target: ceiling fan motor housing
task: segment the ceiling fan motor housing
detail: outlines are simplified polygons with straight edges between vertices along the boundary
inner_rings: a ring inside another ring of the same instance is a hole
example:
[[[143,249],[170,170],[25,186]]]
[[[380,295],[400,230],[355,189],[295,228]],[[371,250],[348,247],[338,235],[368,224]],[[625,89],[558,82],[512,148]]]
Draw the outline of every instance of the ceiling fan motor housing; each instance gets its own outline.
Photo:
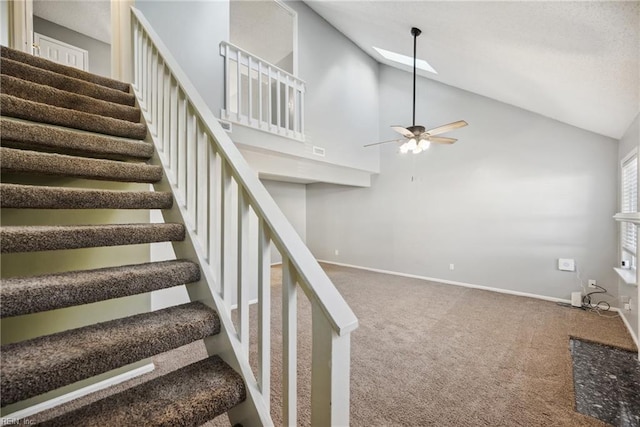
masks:
[[[418,137],[426,131],[424,130],[426,130],[424,126],[417,125],[415,126],[411,126],[406,129],[413,133],[415,137]]]

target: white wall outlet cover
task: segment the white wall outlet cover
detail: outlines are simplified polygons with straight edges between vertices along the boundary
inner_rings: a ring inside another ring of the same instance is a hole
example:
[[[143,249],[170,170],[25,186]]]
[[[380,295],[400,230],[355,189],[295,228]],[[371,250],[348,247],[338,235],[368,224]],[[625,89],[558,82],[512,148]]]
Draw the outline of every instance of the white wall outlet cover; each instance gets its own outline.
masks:
[[[559,258],[558,261],[558,269],[562,271],[575,271],[575,260],[573,259],[567,259]]]

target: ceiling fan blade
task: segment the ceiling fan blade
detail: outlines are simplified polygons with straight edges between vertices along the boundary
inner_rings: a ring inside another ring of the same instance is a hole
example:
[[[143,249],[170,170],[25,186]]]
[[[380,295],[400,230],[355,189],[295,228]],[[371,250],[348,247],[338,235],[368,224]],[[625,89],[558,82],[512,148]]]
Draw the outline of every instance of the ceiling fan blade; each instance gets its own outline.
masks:
[[[414,136],[413,132],[401,126],[391,126],[392,129],[404,136],[408,138],[413,138]]]
[[[458,128],[463,127],[468,125],[467,121],[461,120],[454,122],[444,125],[431,129],[427,130],[425,133],[431,136],[437,135],[443,133],[445,133]]]
[[[430,137],[427,139],[433,143],[446,144],[452,144],[458,140],[456,138],[438,137]]]
[[[364,147],[366,147],[378,145],[394,142],[401,142],[404,140],[400,139],[395,139],[391,140],[385,141],[373,143],[364,145]]]

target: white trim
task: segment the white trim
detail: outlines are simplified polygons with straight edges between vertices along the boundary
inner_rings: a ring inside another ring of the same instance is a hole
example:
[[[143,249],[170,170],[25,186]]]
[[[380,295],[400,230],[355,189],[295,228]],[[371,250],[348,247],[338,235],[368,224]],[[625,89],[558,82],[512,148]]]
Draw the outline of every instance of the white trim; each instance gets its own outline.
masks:
[[[285,4],[283,0],[274,0],[274,2],[292,16],[293,20],[292,49],[292,74],[297,77],[298,75],[298,15],[296,11],[286,4]]]
[[[624,222],[629,222],[637,224],[640,224],[640,212],[633,212],[631,213],[616,213],[613,218],[617,221]]]
[[[17,420],[33,415],[90,394],[116,385],[147,373],[152,372],[155,368],[154,363],[149,363],[140,367],[79,389],[15,412],[8,414],[0,419],[0,425],[9,425]]]
[[[392,275],[429,281],[483,290],[512,295],[539,299],[554,302],[571,303],[570,300],[535,294],[528,293],[478,285],[467,283],[434,278],[386,270],[372,268],[337,262],[318,259],[318,262],[335,265]],[[636,346],[639,350],[639,360],[640,358],[640,345],[638,339],[621,309],[617,307],[611,307],[610,310],[617,312],[622,319]]]
[[[639,350],[639,360],[640,358],[640,345],[638,337],[635,334],[630,324],[624,315],[624,311],[619,308],[615,307],[611,307],[610,311],[616,311],[622,319],[634,342],[636,346]]]
[[[353,268],[398,276],[436,282],[446,284],[489,291],[506,294],[544,300],[554,302],[571,303],[570,299],[565,299],[530,293],[509,290],[498,288],[479,285],[468,283],[435,278],[387,270],[378,269],[330,261],[318,259],[318,262]]]
[[[625,284],[631,286],[637,286],[636,279],[637,275],[636,274],[636,269],[618,268],[614,267],[613,269]]]

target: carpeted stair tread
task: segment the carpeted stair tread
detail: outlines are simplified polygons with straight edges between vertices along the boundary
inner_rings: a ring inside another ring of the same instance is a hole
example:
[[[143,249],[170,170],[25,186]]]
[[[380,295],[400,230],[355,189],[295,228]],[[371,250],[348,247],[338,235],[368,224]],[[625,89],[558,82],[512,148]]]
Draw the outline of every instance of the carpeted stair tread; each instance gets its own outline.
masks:
[[[146,125],[103,116],[49,105],[27,100],[4,94],[0,94],[1,101],[0,108],[2,115],[37,122],[44,123],[111,135],[140,140],[145,139],[147,131]]]
[[[0,75],[0,88],[2,93],[27,100],[45,104],[104,116],[137,123],[140,119],[140,110],[136,107],[129,106],[105,101],[39,84],[11,76],[5,75]]]
[[[129,84],[94,74],[72,67],[56,63],[49,60],[31,55],[17,50],[2,46],[1,51],[1,57],[28,64],[35,67],[45,69],[60,74],[65,75],[117,90],[127,92],[129,91]]]
[[[167,192],[137,191],[122,191],[95,189],[87,189],[63,187],[51,187],[0,183],[0,208],[55,209],[167,209],[171,208],[173,201],[171,193]]]
[[[131,106],[135,105],[135,97],[133,94],[110,88],[72,77],[67,76],[2,57],[0,60],[0,70],[2,74],[12,76],[69,92],[85,95],[94,98]]]
[[[124,224],[90,225],[38,226],[4,226],[0,231],[0,251],[4,253],[27,252],[112,246],[140,244],[169,241],[183,241],[185,236],[185,228],[183,224],[171,223],[164,224]]]
[[[31,151],[0,147],[1,162],[0,166],[3,173],[38,174],[124,182],[132,182],[151,183],[159,181],[162,177],[162,170],[161,166],[127,162],[79,157],[66,155]]]
[[[154,149],[152,144],[142,141],[98,134],[23,121],[2,117],[0,121],[0,137],[2,141],[2,146],[14,148],[28,149],[91,157],[115,159],[149,159],[153,154]]]
[[[220,322],[216,312],[202,303],[193,302],[152,312],[109,321],[2,346],[2,356],[0,398],[3,406],[124,366],[218,333],[220,329]]]
[[[0,285],[0,317],[10,317],[85,304],[149,292],[194,282],[200,280],[200,271],[197,264],[186,260],[164,261],[105,268],[26,277],[4,278]]]
[[[234,407],[246,399],[246,388],[241,377],[217,356],[212,356],[122,392],[40,424],[45,427],[82,426],[92,427],[133,425],[144,426],[199,426]]]

